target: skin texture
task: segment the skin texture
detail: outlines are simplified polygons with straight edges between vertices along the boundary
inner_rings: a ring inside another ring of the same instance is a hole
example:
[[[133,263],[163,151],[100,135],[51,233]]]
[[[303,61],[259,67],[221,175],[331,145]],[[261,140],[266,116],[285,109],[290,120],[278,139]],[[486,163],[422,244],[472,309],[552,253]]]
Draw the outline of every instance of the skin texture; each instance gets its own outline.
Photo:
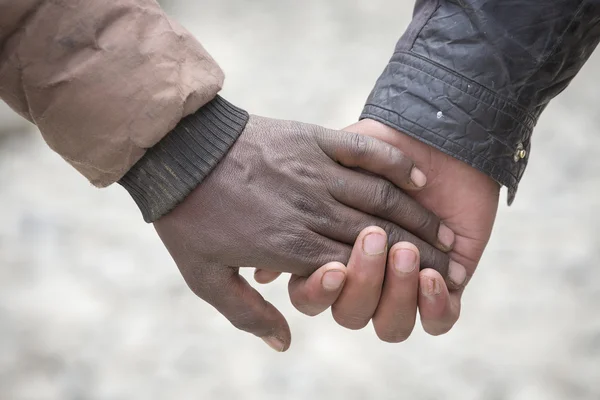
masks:
[[[331,307],[334,319],[341,325],[350,329],[363,328],[371,318],[379,339],[389,342],[399,342],[407,339],[413,330],[418,308],[424,330],[433,336],[447,333],[458,320],[464,287],[473,274],[489,240],[496,215],[499,195],[499,185],[486,175],[466,164],[377,121],[364,120],[347,128],[348,131],[371,136],[393,145],[408,155],[427,176],[427,188],[411,194],[418,202],[435,213],[456,235],[454,246],[449,254],[451,259],[466,267],[466,280],[462,286],[447,284],[439,273],[431,269],[396,268],[405,264],[410,251],[419,259],[418,249],[410,243],[400,243],[392,247],[387,255],[387,268],[384,272],[386,254],[379,254],[374,258],[362,253],[353,256],[347,266],[335,263],[335,268],[345,275],[343,287],[334,292],[327,290],[315,279],[306,279],[292,276],[289,287],[291,301],[298,310],[308,315],[315,315]],[[278,275],[257,270],[256,276],[260,282],[274,280]],[[333,264],[328,264],[314,274],[319,276]],[[460,269],[451,269],[451,274],[460,275]],[[404,256],[398,257],[401,249]]]
[[[456,236],[456,240],[453,249],[449,254],[451,258],[464,266],[467,272],[467,282],[472,277],[490,238],[497,211],[500,186],[488,176],[472,167],[425,144],[379,122],[371,120],[364,120],[347,128],[346,130],[367,135],[384,141],[398,148],[415,161],[416,165],[425,172],[428,180],[428,186],[418,193],[411,193],[417,201],[440,217],[445,225],[452,229]],[[425,270],[420,273],[419,284],[418,306],[422,324],[426,332],[433,335],[444,334],[452,328],[460,316],[461,298],[464,291],[464,285],[456,290],[450,290],[437,272],[432,270]]]
[[[386,249],[374,254],[364,250],[365,239],[376,235],[385,238],[386,234],[380,227],[368,227],[362,231],[357,240],[347,266],[340,263],[329,263],[307,278],[292,276],[289,283],[289,290],[291,301],[298,310],[313,317],[331,307],[334,319],[342,326],[351,329],[362,329],[372,320],[376,333],[381,340],[389,342],[401,342],[409,337],[415,324],[417,308],[419,271],[419,251],[412,243],[402,242],[393,245],[388,253]],[[322,275],[334,270],[345,278],[335,290],[328,289],[322,285]]]
[[[289,347],[291,335],[285,318],[238,274],[240,267],[260,268],[270,273],[289,272],[298,277],[308,277],[326,262],[348,262],[353,243],[364,227],[377,225],[384,236],[376,253],[385,258],[387,242],[411,241],[420,249],[422,265],[447,275],[449,258],[441,249],[447,250],[453,245],[443,246],[438,240],[440,220],[404,192],[418,189],[412,181],[415,171],[413,162],[393,146],[365,136],[330,130],[298,122],[280,121],[253,116],[235,145],[208,178],[173,211],[156,222],[155,227],[192,291],[213,306],[239,328],[259,336],[277,350],[282,351]],[[379,296],[372,295],[368,309],[376,303]],[[366,273],[361,279],[372,280]]]

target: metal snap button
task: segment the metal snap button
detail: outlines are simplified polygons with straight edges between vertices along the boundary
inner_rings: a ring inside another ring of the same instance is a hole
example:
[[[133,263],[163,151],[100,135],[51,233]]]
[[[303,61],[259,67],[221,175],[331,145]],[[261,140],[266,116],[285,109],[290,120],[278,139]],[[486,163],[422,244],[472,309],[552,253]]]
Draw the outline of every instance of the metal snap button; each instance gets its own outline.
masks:
[[[514,161],[517,162],[527,157],[527,152],[524,148],[523,144],[521,143],[519,143],[517,147],[517,149],[514,156]]]

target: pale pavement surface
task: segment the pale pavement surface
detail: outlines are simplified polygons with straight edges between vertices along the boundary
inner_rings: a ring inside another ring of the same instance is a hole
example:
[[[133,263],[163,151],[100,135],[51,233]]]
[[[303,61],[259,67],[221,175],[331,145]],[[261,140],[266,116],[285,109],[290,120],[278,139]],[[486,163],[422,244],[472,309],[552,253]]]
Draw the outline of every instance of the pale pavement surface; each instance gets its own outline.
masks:
[[[407,343],[392,345],[379,342],[370,327],[357,333],[339,328],[328,313],[313,319],[298,314],[288,302],[285,280],[261,289],[267,298],[283,309],[293,329],[293,345],[287,354],[275,354],[259,340],[237,330],[189,291],[151,226],[144,224],[129,196],[118,185],[99,192],[45,146],[37,132],[18,133],[13,120],[1,114],[0,124],[5,132],[0,142],[0,261],[0,400],[246,399],[250,400],[309,399],[429,399],[543,400],[600,398],[600,215],[600,95],[597,72],[600,67],[600,54],[596,54],[570,88],[549,107],[539,124],[534,139],[532,159],[515,204],[508,209],[503,198],[492,241],[465,296],[462,319],[450,334],[437,338],[426,336],[419,327]],[[204,0],[200,2],[171,1],[171,11],[199,37],[229,75],[223,96],[259,115],[315,122],[330,127],[342,127],[355,121],[373,83],[391,55],[393,45],[409,21],[413,2],[386,0],[356,1],[288,1]]]

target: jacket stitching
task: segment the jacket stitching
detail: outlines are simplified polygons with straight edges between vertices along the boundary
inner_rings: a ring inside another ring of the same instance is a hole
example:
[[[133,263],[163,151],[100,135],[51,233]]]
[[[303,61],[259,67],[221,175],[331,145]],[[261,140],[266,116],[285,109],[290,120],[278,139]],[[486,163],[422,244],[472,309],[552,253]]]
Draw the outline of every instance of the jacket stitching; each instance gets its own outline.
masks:
[[[419,127],[424,130],[445,140],[455,145],[472,154],[472,150],[471,150],[456,142],[436,132],[431,130],[404,116],[393,110],[388,109],[375,104],[370,103],[366,106],[371,106],[392,113],[400,118],[405,120]],[[493,161],[482,155],[478,154],[477,157],[480,157],[484,160],[489,163],[495,168],[507,173],[518,182],[518,179],[514,173],[499,165]],[[490,137],[497,142],[505,146],[507,146],[499,140],[494,136],[490,134]],[[463,158],[464,162],[467,160]]]
[[[409,130],[401,128],[399,125],[392,123],[388,120],[382,117],[366,112],[363,117],[373,118],[382,122],[394,125],[397,129],[402,131],[414,138],[430,145],[435,148],[472,166],[479,169],[500,183],[510,188],[516,188],[518,185],[518,180],[513,173],[480,155],[476,155],[475,159],[479,158],[484,162],[491,164],[486,167],[457,153],[435,143],[419,135],[413,133]],[[457,144],[456,143],[420,125],[405,117],[398,115],[399,118],[413,125],[421,128],[425,131],[440,137],[453,144]],[[473,153],[459,145],[463,150]],[[379,107],[370,103],[368,106]],[[384,111],[389,111],[391,110],[381,109]]]
[[[438,63],[424,57],[417,53],[398,52],[395,54],[400,54],[420,59],[420,60],[429,64],[438,69],[441,69],[465,81],[470,82],[474,85],[479,87],[493,97],[498,100],[503,102],[522,113],[526,118],[531,119],[533,124],[537,119],[533,113],[519,105],[481,84]],[[458,90],[463,90],[457,87]],[[447,83],[451,86],[453,84]]]
[[[507,116],[517,123],[525,130],[527,134],[527,138],[522,138],[522,140],[526,140],[530,135],[532,129],[530,128],[521,121],[517,119],[512,115],[500,109],[489,103],[466,92],[460,88],[455,86],[448,82],[417,68],[407,64],[396,61],[390,63],[396,63],[400,64],[427,75],[449,86],[454,88],[464,94],[477,101],[479,101],[487,105],[491,108]],[[516,150],[516,148],[508,144],[503,142],[496,136],[489,132],[485,132],[489,135],[503,144],[507,147],[512,150]]]
[[[524,115],[532,120],[531,124],[534,125],[536,120],[530,112],[515,104],[476,82],[470,80],[462,75],[459,74],[454,71],[451,71],[440,65],[432,61],[411,53],[402,52],[397,54],[401,54],[418,58],[423,61],[426,62],[436,68],[441,69],[463,80],[471,82],[489,93],[494,98],[505,103],[510,106],[515,108],[520,111],[527,115]],[[511,114],[498,108],[492,104],[467,92],[455,85],[414,66],[402,61],[397,60],[389,62],[404,65],[429,76],[456,89],[470,97],[481,102],[502,113],[508,116],[528,130],[531,130],[527,123],[521,121]]]
[[[487,174],[493,179],[505,186],[516,191],[518,184],[518,179],[515,178],[514,175],[505,169],[492,163],[491,168],[488,168],[478,162],[471,160],[437,144],[419,135],[412,133],[410,130],[401,128],[400,126],[382,117],[366,112],[361,116],[365,118],[371,118],[387,124],[393,125],[395,128],[404,132],[408,135],[429,145],[437,149],[478,169]],[[410,124],[420,127],[421,126],[404,117],[399,116],[399,118],[406,121]],[[475,156],[482,158],[484,162],[488,160],[481,156]],[[427,132],[431,132],[427,129],[422,127]]]

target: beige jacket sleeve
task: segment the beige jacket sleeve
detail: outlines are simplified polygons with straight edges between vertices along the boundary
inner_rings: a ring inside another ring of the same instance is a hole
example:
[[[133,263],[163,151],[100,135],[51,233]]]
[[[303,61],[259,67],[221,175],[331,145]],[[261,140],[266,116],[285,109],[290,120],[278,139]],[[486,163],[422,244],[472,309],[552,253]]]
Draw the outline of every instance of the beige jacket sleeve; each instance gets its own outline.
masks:
[[[224,76],[216,63],[196,40],[183,28],[168,18],[155,0],[0,0],[0,97],[21,115],[37,125],[49,146],[57,152],[97,186],[106,186],[118,180],[153,146],[175,127],[182,118],[193,113],[214,98],[222,86]]]

